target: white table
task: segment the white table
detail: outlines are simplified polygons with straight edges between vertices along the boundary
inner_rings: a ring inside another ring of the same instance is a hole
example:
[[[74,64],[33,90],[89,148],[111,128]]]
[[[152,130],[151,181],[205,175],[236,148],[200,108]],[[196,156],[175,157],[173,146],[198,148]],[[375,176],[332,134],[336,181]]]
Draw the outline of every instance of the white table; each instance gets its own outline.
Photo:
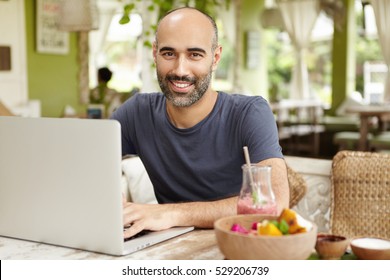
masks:
[[[61,260],[70,259],[74,260],[81,259],[105,260],[112,259],[116,259],[120,260],[127,259],[146,260],[144,259],[167,260],[189,260],[193,259],[204,260],[222,260],[224,257],[218,248],[215,237],[214,230],[196,230],[171,239],[128,255],[120,257],[97,253],[75,249],[51,245],[4,237],[0,237],[0,260],[24,260],[28,259],[43,260],[49,259],[54,260]]]

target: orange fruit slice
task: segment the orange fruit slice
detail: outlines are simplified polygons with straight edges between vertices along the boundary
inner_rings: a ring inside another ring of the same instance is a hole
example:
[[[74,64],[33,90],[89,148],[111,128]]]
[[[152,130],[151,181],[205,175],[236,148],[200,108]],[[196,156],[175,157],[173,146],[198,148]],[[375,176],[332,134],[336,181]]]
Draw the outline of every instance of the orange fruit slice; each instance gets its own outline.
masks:
[[[303,230],[307,230],[306,229],[298,224],[297,217],[295,211],[286,208],[286,209],[283,210],[281,214],[278,218],[278,222],[282,221],[280,220],[285,220],[287,223],[289,227],[288,230],[289,234],[293,234],[297,233],[304,232]]]

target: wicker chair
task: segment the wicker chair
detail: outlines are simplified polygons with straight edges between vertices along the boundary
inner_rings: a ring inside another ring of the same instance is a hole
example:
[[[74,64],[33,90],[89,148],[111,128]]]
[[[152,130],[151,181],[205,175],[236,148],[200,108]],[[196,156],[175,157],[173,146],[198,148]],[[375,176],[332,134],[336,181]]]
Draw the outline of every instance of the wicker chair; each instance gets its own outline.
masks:
[[[365,152],[342,151],[337,153],[333,159],[331,176],[332,190],[330,221],[330,229],[332,233],[347,236],[349,239],[357,236],[368,236],[375,237],[390,238],[390,155],[384,154]]]
[[[290,193],[289,204],[289,208],[292,208],[299,203],[299,202],[307,192],[307,186],[306,182],[302,176],[302,175],[293,170],[292,168],[287,165],[287,171],[289,186]]]

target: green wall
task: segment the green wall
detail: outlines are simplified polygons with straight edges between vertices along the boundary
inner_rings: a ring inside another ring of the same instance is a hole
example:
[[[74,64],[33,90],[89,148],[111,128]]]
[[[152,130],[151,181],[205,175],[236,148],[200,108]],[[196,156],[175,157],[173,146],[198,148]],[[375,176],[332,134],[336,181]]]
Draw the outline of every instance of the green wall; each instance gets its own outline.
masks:
[[[241,63],[240,68],[240,83],[243,90],[248,90],[255,95],[260,95],[268,99],[268,85],[266,57],[266,45],[264,39],[262,38],[263,34],[263,30],[260,21],[260,15],[264,8],[264,0],[245,0],[240,2],[241,8],[240,23],[240,27],[243,43]],[[260,47],[257,54],[259,59],[258,66],[253,69],[247,69],[245,62],[247,53],[246,52],[246,48],[247,44],[246,39],[246,35],[248,31],[254,32],[259,35],[259,40],[258,44]]]
[[[41,112],[43,117],[61,117],[63,113],[65,106],[69,105],[73,107],[80,113],[84,110],[84,106],[80,105],[78,93],[78,83],[77,44],[77,37],[75,33],[70,33],[69,49],[69,53],[65,55],[54,55],[37,53],[35,45],[36,9],[36,1],[25,0],[27,55],[28,89],[29,99],[37,99],[41,101]]]

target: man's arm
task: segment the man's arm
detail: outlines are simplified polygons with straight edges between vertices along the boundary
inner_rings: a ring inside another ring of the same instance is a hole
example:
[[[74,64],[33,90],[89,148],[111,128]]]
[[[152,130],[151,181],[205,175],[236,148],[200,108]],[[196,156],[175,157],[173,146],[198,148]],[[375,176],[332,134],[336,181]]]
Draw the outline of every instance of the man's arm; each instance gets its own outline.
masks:
[[[215,201],[201,202],[192,202],[169,204],[146,204],[124,203],[124,225],[133,224],[129,229],[125,231],[125,238],[133,235],[144,229],[153,230],[160,230],[170,228],[176,226],[194,226],[200,228],[212,228],[214,221],[222,217],[236,214],[237,196],[229,198]]]
[[[283,209],[289,207],[289,197],[290,195],[289,190],[289,186],[287,174],[287,168],[284,159],[276,158],[272,158],[260,162],[259,165],[268,165],[272,166],[271,175],[271,180],[273,192],[274,192],[278,209],[278,216]]]
[[[176,226],[193,226],[201,228],[212,228],[215,220],[225,216],[235,215],[237,212],[237,196],[216,201],[202,202],[193,202],[169,204],[139,204],[124,202],[124,226],[132,224],[130,228],[125,231],[125,238],[132,236],[144,229],[153,230],[161,230]],[[289,199],[289,192],[287,176],[287,171],[285,163],[283,159],[272,158],[262,161],[258,164],[272,166],[272,185],[278,206],[278,215],[283,209],[288,207]]]

